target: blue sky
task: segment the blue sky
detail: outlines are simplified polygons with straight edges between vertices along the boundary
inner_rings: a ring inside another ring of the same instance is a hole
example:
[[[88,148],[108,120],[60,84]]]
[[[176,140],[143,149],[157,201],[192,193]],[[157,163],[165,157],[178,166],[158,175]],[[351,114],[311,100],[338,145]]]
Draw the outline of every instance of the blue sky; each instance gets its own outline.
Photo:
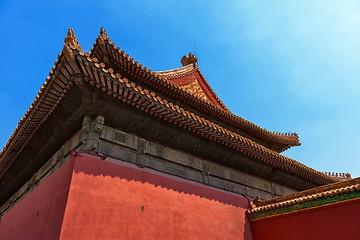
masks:
[[[61,1],[50,3],[46,1],[13,1],[1,0],[0,5],[0,29],[2,33],[0,40],[0,67],[1,71],[0,108],[3,115],[0,121],[0,145],[4,146],[18,122],[32,102],[63,46],[63,41],[69,27],[73,28],[78,39],[84,50],[89,51],[98,34],[100,27],[104,26],[112,40],[132,57],[152,70],[162,70],[180,67],[180,60],[183,55],[193,52],[195,43],[200,69],[215,91],[232,112],[269,130],[283,132],[298,132],[302,146],[287,150],[284,154],[320,171],[349,172],[355,177],[360,175],[360,110],[358,106],[360,99],[360,2],[351,0],[255,1],[126,1]]]

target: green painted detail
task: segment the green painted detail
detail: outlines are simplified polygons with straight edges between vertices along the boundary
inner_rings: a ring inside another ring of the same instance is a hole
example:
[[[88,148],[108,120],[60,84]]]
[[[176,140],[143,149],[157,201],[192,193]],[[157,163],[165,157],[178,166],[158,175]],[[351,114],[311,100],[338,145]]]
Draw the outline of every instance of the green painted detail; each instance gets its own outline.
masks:
[[[317,207],[321,207],[323,205],[331,204],[353,199],[360,198],[360,190],[344,193],[338,195],[326,197],[322,197],[314,200],[296,204],[294,205],[282,207],[264,212],[254,213],[248,215],[251,220],[252,220],[265,217],[269,217],[273,215],[283,214],[285,213],[289,213],[301,210],[305,210],[309,208]]]

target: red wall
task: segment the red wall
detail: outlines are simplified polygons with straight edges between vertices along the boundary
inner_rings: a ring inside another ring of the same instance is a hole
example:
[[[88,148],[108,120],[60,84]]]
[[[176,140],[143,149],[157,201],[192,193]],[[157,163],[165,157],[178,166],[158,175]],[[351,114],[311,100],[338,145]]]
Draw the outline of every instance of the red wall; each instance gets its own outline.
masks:
[[[12,240],[31,239],[37,240],[46,239],[58,239],[60,234],[64,212],[72,174],[74,160],[70,160],[53,174],[42,182],[42,183],[26,196],[8,212],[2,216],[0,224],[0,239]]]
[[[248,205],[247,199],[240,195],[234,194],[176,177],[160,173],[152,170],[139,168],[133,165],[119,162],[115,163],[86,155],[79,155],[71,159],[53,174],[46,179],[1,218],[0,227],[0,239],[14,240],[29,239],[162,239],[251,239],[251,231],[250,226],[245,216],[245,211]]]
[[[122,165],[102,160],[86,155],[76,157],[74,172],[64,218],[61,234],[61,239],[245,239],[251,239],[250,227],[246,225],[245,210],[248,203],[246,198],[213,188],[149,170],[138,168],[131,165]]]
[[[340,240],[338,239],[355,240],[360,239],[360,233],[359,229],[360,223],[360,200],[358,200],[342,204],[329,206],[291,214],[256,221],[251,224],[253,233],[253,240],[270,240],[274,239],[279,240],[289,240],[301,240],[305,239],[310,240],[314,239]]]

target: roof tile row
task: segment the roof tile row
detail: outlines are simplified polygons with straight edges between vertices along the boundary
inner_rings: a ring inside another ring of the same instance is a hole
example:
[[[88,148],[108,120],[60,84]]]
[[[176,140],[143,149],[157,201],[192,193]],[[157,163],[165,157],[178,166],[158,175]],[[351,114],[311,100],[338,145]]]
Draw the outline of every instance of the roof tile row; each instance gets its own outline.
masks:
[[[216,95],[214,91],[209,87],[210,90],[221,104],[223,109],[195,97],[178,87],[169,80],[189,75],[197,71],[208,86],[209,85],[195,64],[190,64],[180,68],[166,71],[154,72],[148,69],[131,58],[126,53],[115,46],[106,33],[104,29],[102,29],[98,38],[91,52],[91,56],[95,56],[102,60],[105,51],[122,67],[130,73],[132,73],[144,82],[155,86],[159,89],[165,91],[175,97],[181,97],[181,100],[185,101],[213,115],[218,117],[223,121],[234,125],[244,130],[249,131],[256,136],[264,138],[268,140],[277,142],[284,145],[281,149],[282,152],[291,146],[299,146],[300,144],[298,136],[296,133],[287,133],[271,132],[252,123],[242,118],[231,113]],[[103,49],[104,51],[100,51],[99,49]]]

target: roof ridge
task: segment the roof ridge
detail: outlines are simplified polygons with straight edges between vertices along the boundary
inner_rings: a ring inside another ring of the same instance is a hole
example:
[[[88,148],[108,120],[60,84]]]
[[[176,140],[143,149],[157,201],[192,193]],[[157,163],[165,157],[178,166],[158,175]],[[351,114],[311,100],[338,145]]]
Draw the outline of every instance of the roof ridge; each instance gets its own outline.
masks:
[[[208,82],[203,75],[198,67],[196,67],[197,70],[200,76],[204,82],[207,86],[210,91],[216,99],[224,109],[226,112],[230,112],[230,111],[217,95]]]
[[[154,72],[159,74],[166,73],[171,73],[179,71],[186,69],[186,70],[189,69],[195,69],[194,65],[193,64],[189,64],[189,65],[182,66],[178,68],[171,69],[158,71],[154,71]]]

